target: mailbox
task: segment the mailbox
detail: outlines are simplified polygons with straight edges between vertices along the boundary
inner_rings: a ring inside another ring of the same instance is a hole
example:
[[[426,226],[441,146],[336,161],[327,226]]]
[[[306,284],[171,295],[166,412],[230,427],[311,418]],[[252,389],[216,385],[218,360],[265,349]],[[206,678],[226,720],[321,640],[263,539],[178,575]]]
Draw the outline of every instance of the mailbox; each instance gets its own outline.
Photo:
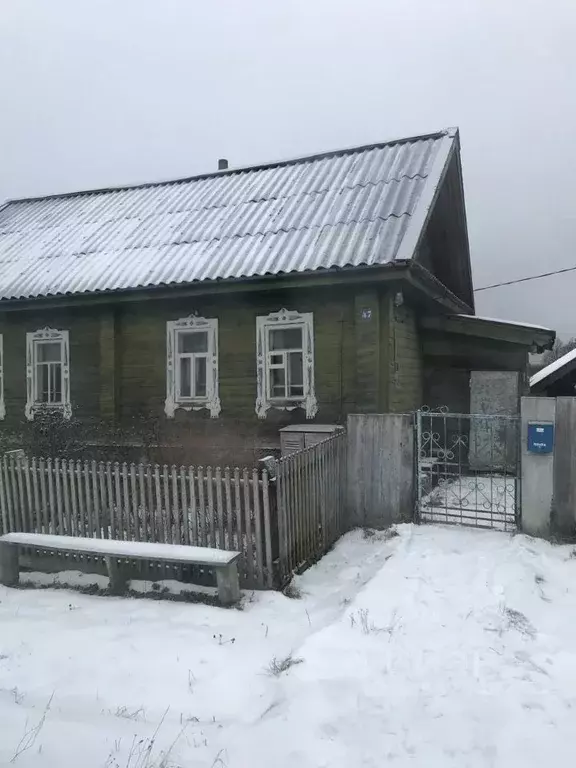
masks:
[[[530,422],[528,425],[528,443],[527,448],[528,452],[545,454],[553,452],[554,432],[554,423],[538,423]]]

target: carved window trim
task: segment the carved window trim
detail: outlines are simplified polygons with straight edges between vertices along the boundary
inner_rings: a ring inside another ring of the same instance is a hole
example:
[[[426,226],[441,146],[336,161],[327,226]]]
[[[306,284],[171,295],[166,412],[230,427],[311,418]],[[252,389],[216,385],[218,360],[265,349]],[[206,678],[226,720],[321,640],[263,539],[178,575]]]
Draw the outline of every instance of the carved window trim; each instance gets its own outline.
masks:
[[[0,420],[4,420],[6,415],[4,396],[4,372],[3,368],[4,366],[3,343],[3,334],[0,334]]]
[[[36,412],[43,411],[50,411],[61,412],[65,419],[70,419],[72,414],[70,395],[70,366],[69,343],[69,332],[46,327],[26,334],[26,369],[27,399],[25,409],[25,415],[28,420],[33,420]],[[61,350],[62,382],[61,381],[62,395],[60,402],[52,403],[37,401],[35,395],[37,388],[37,374],[36,355],[39,342],[60,342]]]
[[[218,417],[221,410],[219,395],[218,362],[218,320],[214,318],[207,318],[196,316],[191,316],[167,322],[166,371],[166,381],[167,391],[165,403],[165,413],[168,418],[173,418],[177,408],[188,411],[206,408],[212,418]],[[181,398],[177,397],[177,381],[178,353],[177,336],[180,331],[190,331],[207,332],[208,345],[207,350],[206,381],[206,397]]]
[[[258,316],[256,320],[257,346],[257,396],[255,409],[258,417],[262,419],[266,418],[267,411],[271,408],[290,411],[300,407],[305,409],[306,419],[314,419],[318,409],[315,392],[314,373],[314,338],[313,313],[302,313],[283,309],[265,316]],[[302,328],[303,358],[303,396],[282,400],[270,397],[269,384],[269,332],[273,329],[296,327]]]

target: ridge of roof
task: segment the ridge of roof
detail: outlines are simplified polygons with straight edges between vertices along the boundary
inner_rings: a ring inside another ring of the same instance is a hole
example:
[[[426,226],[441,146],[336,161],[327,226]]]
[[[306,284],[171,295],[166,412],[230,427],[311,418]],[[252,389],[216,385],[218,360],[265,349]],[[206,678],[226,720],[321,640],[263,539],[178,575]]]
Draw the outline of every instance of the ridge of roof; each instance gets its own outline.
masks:
[[[132,190],[167,186],[215,177],[227,176],[254,171],[259,171],[310,162],[329,157],[341,156],[401,144],[411,143],[444,137],[455,138],[459,135],[459,129],[455,127],[450,127],[438,131],[406,137],[400,137],[383,141],[337,149],[281,160],[198,174],[187,177],[140,183],[81,190],[37,196],[6,199],[0,206],[1,210],[15,203],[29,203],[54,199],[62,199]]]

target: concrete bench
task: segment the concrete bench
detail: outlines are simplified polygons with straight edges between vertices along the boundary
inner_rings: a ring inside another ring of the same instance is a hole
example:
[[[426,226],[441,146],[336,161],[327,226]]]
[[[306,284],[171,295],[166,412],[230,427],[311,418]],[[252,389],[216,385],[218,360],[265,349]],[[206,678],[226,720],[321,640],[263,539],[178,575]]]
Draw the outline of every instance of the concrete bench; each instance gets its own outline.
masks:
[[[0,582],[6,586],[16,586],[19,581],[19,551],[22,546],[41,550],[100,556],[105,560],[110,582],[110,593],[118,595],[124,594],[128,585],[126,570],[118,560],[135,559],[185,565],[198,565],[215,569],[219,599],[223,605],[233,604],[240,599],[238,563],[241,553],[209,548],[158,543],[135,542],[51,535],[20,532],[14,532],[0,536]]]

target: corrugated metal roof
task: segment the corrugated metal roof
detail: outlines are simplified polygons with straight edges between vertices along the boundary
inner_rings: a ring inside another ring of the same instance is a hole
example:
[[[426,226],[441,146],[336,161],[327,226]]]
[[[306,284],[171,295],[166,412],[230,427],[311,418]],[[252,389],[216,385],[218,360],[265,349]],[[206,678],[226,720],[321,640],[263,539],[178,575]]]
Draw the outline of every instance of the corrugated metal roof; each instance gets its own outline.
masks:
[[[112,291],[208,280],[231,279],[350,266],[385,264],[394,261],[411,222],[423,219],[414,214],[432,196],[458,133],[451,129],[440,133],[269,165],[224,172],[177,181],[9,202],[0,212],[0,300],[89,292]]]

